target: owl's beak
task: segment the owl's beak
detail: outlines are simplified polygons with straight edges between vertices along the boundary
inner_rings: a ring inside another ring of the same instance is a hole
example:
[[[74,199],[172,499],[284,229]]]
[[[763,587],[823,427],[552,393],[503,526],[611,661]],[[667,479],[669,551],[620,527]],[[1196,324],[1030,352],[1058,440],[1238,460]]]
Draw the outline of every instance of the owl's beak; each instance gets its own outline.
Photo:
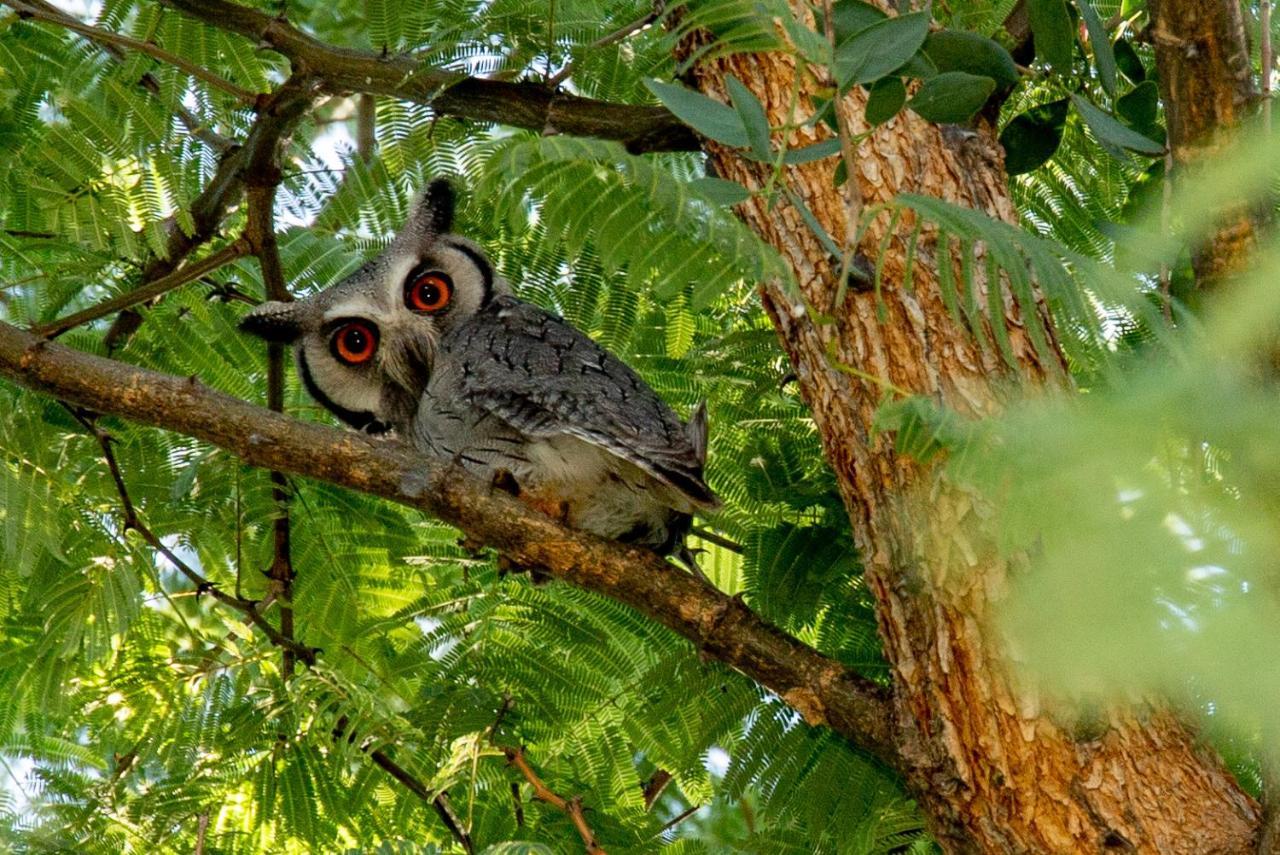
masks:
[[[239,328],[243,331],[269,341],[284,344],[292,344],[300,335],[302,330],[298,315],[298,307],[296,303],[270,301],[260,305],[248,314],[240,321]]]

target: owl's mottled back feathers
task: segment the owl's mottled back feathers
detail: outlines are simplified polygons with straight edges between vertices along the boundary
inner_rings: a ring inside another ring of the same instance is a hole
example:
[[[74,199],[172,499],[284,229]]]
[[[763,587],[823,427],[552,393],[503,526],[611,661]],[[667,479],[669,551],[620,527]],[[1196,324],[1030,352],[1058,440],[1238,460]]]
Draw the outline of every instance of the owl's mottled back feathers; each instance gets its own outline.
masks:
[[[440,342],[441,361],[459,367],[458,393],[472,404],[494,414],[526,436],[547,438],[559,434],[574,436],[614,454],[680,491],[695,505],[710,509],[720,504],[702,478],[704,444],[630,367],[554,314],[510,296],[497,296],[475,316],[471,324]],[[706,430],[703,422],[693,430]]]

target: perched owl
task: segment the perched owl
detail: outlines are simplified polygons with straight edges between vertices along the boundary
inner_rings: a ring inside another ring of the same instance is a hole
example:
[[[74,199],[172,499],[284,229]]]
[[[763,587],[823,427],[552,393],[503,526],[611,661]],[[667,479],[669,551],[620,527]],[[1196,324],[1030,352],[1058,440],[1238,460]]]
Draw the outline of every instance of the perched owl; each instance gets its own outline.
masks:
[[[437,180],[426,186],[403,229],[384,252],[341,282],[301,301],[264,303],[245,317],[240,328],[268,340],[295,345],[299,375],[311,396],[351,427],[371,432],[394,431],[424,453],[455,460],[483,477],[499,479],[526,501],[577,529],[688,558],[683,543],[694,509],[714,509],[720,503],[703,479],[707,425],[702,406],[686,425],[632,369],[562,319],[514,296],[476,244],[450,233],[455,199],[449,183]]]

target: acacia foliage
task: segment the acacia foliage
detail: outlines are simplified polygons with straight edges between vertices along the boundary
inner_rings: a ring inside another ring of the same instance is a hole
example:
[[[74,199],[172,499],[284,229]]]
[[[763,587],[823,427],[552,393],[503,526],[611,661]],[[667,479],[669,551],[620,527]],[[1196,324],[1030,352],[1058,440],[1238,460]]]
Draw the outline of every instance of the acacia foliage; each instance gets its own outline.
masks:
[[[565,813],[537,801],[502,749],[519,745],[554,792],[581,796],[592,831],[610,851],[883,851],[928,848],[920,816],[893,776],[744,679],[618,604],[558,584],[539,586],[457,546],[455,532],[396,507],[311,482],[288,483],[297,639],[322,650],[316,665],[286,677],[280,650],[123,527],[122,501],[95,437],[58,403],[8,386],[0,388],[0,752],[13,782],[0,791],[4,845],[29,851],[430,852],[459,846],[431,808],[369,759],[382,749],[434,792],[444,792],[478,848],[496,852],[576,851],[579,836]],[[334,283],[383,245],[426,178],[452,174],[465,192],[459,230],[481,241],[522,295],[556,311],[625,358],[680,412],[710,402],[712,483],[727,504],[707,525],[739,551],[707,540],[702,564],[714,583],[820,650],[885,683],[872,608],[820,443],[750,286],[787,268],[733,218],[697,154],[628,155],[613,143],[549,138],[436,116],[424,105],[377,98],[374,149],[366,159],[350,145],[352,99],[319,102],[287,142],[275,215],[285,276],[299,295]],[[141,269],[168,252],[171,229],[195,232],[189,210],[219,165],[217,138],[244,139],[255,115],[229,92],[136,52],[113,53],[57,27],[5,14],[0,36],[0,318],[40,324],[137,286]],[[1080,111],[1065,117],[1058,157],[1020,181],[1024,233],[919,199],[868,215],[899,216],[908,208],[956,242],[955,317],[979,330],[983,307],[969,305],[975,249],[1048,292],[1083,377],[1096,377],[1122,328],[1137,348],[1154,335],[1131,278],[1109,288],[1098,266],[1114,256],[1098,215],[1115,220],[1149,172],[1129,154],[1106,161]],[[422,62],[488,76],[553,76],[567,67],[574,92],[620,103],[652,102],[648,79],[673,79],[672,38],[656,26],[610,42],[609,36],[650,12],[642,2],[289,2],[287,20],[333,45],[410,53]],[[123,478],[145,524],[215,585],[252,599],[265,596],[277,507],[267,475],[184,437],[104,419]],[[265,293],[257,264],[244,258],[164,297],[113,355],[257,400],[265,388],[264,352],[234,330],[245,303]],[[279,55],[147,1],[107,0],[83,20],[154,43],[251,93],[271,91],[289,71]],[[779,49],[762,26],[770,10],[720,2],[695,5],[686,21],[712,27],[720,50]],[[930,439],[921,455],[964,446],[934,412],[887,408],[886,429]],[[973,2],[943,20],[954,29],[994,35],[1010,4]],[[1006,122],[1068,85],[1047,74],[1015,92]],[[67,344],[101,353],[109,318],[67,333]],[[244,209],[233,207],[201,255],[225,245],[244,229]],[[289,378],[285,408],[301,418],[327,418]],[[1081,62],[1076,83],[1107,104],[1113,88]],[[673,780],[650,806],[643,787],[662,772]]]

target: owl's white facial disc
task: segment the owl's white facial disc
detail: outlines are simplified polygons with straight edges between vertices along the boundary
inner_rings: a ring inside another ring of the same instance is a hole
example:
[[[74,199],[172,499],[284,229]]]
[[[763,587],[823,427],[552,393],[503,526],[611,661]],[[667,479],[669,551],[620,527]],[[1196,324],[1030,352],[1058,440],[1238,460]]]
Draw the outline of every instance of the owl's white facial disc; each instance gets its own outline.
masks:
[[[241,327],[267,339],[296,344],[299,374],[311,395],[344,422],[357,428],[377,431],[409,423],[429,380],[439,340],[483,308],[496,293],[509,293],[478,246],[463,238],[447,233],[453,217],[453,192],[446,182],[436,181],[427,186],[419,197],[404,227],[384,252],[344,280],[308,298],[292,303],[265,304],[247,317]]]

